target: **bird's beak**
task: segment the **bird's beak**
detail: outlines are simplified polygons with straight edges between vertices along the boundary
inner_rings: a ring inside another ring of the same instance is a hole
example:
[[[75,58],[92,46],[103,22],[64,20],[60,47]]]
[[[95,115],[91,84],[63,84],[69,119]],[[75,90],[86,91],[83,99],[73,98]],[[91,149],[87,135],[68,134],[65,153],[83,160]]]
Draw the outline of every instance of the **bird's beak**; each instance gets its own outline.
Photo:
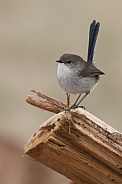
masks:
[[[57,62],[60,63],[64,63],[60,60],[55,61]]]

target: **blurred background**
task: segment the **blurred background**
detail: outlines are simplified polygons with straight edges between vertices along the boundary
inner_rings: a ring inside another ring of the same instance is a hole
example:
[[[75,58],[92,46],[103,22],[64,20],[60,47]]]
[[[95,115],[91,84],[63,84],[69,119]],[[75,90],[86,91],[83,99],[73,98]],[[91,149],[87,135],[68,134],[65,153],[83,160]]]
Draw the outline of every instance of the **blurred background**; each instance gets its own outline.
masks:
[[[0,84],[1,88],[0,103],[0,136],[1,134],[0,149],[0,160],[5,161],[9,160],[11,164],[6,167],[5,162],[0,162],[0,184],[6,184],[12,182],[12,184],[24,183],[30,184],[32,180],[22,180],[22,178],[26,178],[27,176],[24,171],[28,170],[28,175],[29,177],[33,169],[25,169],[19,164],[18,160],[33,165],[28,168],[33,168],[38,167],[35,178],[42,168],[44,171],[46,178],[42,183],[45,184],[51,183],[56,184],[65,183],[67,179],[53,171],[36,163],[34,163],[26,158],[22,158],[23,152],[23,147],[31,136],[43,122],[53,115],[53,114],[36,108],[26,103],[25,100],[28,94],[31,94],[30,89],[34,89],[64,102],[66,99],[65,93],[59,87],[56,76],[57,63],[55,62],[63,53],[72,53],[80,55],[86,60],[87,57],[88,32],[90,23],[95,19],[101,23],[100,31],[97,42],[95,53],[95,60],[97,63],[97,67],[107,74],[101,77],[98,87],[84,100],[82,105],[84,105],[88,111],[104,121],[118,130],[122,132],[122,125],[121,121],[122,111],[122,58],[122,13],[121,9],[122,5],[122,0],[113,1],[109,0],[79,0],[75,1],[71,0],[23,0],[19,1],[13,0],[0,0]],[[8,183],[5,179],[6,171],[7,169],[11,179]],[[10,165],[15,164],[17,168],[13,168],[13,174],[10,174]],[[13,162],[10,155],[14,155],[18,156],[15,162]],[[16,170],[20,167],[22,172],[20,178],[20,171]],[[72,96],[72,103],[76,98],[76,96]],[[38,179],[37,183],[42,181]]]

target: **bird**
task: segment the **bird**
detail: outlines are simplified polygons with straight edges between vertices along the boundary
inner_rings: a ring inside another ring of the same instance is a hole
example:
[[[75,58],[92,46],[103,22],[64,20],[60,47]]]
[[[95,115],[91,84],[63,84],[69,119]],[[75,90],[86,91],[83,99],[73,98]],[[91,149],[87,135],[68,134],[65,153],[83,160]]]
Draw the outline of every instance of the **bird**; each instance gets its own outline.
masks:
[[[95,66],[94,58],[94,54],[95,46],[99,31],[100,26],[100,22],[96,22],[96,20],[92,20],[94,21],[90,24],[89,36],[88,51],[87,57],[87,61],[86,62],[83,58],[78,55],[74,54],[64,54],[60,57],[61,58],[55,62],[58,62],[57,71],[57,76],[58,82],[61,88],[66,92],[67,98],[67,102],[66,104],[67,110],[75,109],[75,108],[79,107],[80,104],[85,98],[95,87],[98,83],[100,77],[98,76],[102,75],[106,75],[104,73]],[[74,105],[69,106],[70,104],[70,94],[74,94],[74,95],[78,94],[78,96],[76,100],[73,104]],[[81,96],[83,94],[85,95],[83,95],[81,99]]]

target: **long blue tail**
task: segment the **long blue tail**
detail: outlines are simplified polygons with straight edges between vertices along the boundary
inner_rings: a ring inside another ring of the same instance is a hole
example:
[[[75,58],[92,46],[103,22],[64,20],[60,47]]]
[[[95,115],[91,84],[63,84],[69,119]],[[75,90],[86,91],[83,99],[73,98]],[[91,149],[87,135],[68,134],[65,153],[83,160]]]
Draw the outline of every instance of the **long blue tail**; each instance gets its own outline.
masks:
[[[96,42],[99,30],[100,24],[98,21],[97,24],[95,20],[94,19],[90,26],[89,35],[89,40],[88,51],[87,62],[92,63],[93,62],[94,52]]]

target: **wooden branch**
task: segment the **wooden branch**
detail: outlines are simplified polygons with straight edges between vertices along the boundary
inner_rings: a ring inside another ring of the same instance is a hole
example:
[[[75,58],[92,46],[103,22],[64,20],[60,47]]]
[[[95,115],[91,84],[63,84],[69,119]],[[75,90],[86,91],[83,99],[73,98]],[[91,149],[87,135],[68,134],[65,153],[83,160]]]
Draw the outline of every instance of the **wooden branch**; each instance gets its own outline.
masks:
[[[45,122],[39,129],[32,137],[25,147],[25,154],[37,161],[45,165],[62,174],[73,181],[76,184],[115,184],[113,183],[122,184],[122,134],[94,116],[89,113],[83,109],[80,108],[66,112],[64,111],[60,113],[55,115]],[[55,103],[54,103],[57,110],[52,110],[56,112],[56,113],[65,107],[61,102],[59,106]],[[49,106],[50,103],[50,98],[48,102],[48,100],[46,100]],[[51,111],[51,108],[48,110]]]
[[[26,102],[32,105],[42,109],[45,110],[52,112],[57,114],[58,113],[64,110],[65,110],[66,106],[66,105],[59,101],[53,98],[47,96],[39,92],[34,91],[36,90],[31,90],[31,92],[34,92],[37,96],[42,98],[44,100],[37,99],[33,98],[35,97],[29,96],[26,98]]]

